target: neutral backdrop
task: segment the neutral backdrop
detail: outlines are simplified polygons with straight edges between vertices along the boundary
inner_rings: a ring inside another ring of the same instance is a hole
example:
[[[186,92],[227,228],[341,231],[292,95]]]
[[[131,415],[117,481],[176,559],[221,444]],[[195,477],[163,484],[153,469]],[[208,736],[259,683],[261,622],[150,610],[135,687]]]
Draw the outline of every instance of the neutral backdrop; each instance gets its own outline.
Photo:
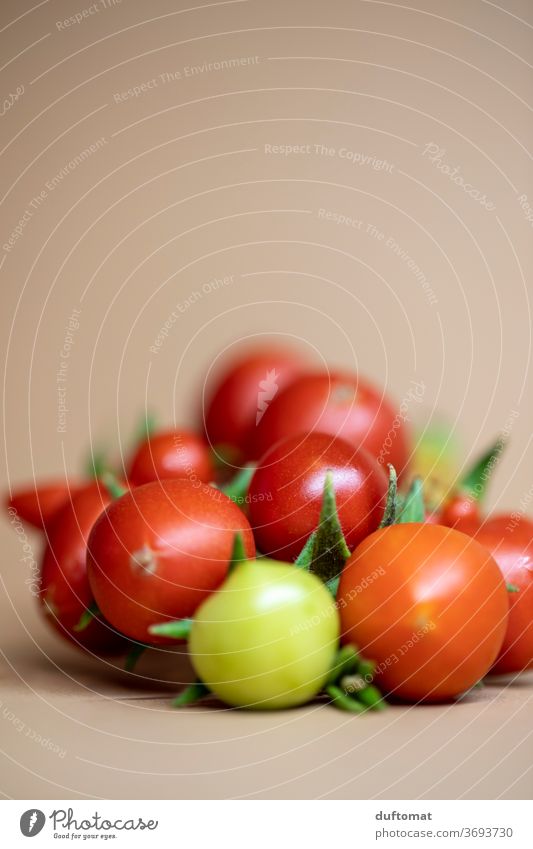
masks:
[[[444,419],[466,462],[504,429],[510,439],[491,483],[490,507],[533,511],[533,481],[531,347],[533,10],[527,0],[400,4],[383,0],[233,0],[205,3],[128,0],[85,2],[3,0],[0,12],[1,78],[2,330],[5,487],[37,477],[78,472],[89,449],[105,445],[119,460],[129,445],[139,414],[148,407],[165,423],[193,424],[199,415],[204,377],[221,352],[243,338],[276,337],[302,345],[313,359],[356,369],[380,383],[399,404],[414,380],[424,384],[424,402],[409,412],[420,429]],[[265,716],[197,709],[178,715],[168,709],[168,694],[189,674],[184,661],[145,657],[136,677],[115,671],[62,645],[37,618],[17,535],[6,519],[2,525],[2,680],[0,734],[5,757],[2,793],[17,797],[306,797],[531,796],[531,683],[491,686],[458,707],[393,708],[385,717],[350,719],[320,704],[301,711]],[[162,341],[160,335],[173,311],[178,316]]]

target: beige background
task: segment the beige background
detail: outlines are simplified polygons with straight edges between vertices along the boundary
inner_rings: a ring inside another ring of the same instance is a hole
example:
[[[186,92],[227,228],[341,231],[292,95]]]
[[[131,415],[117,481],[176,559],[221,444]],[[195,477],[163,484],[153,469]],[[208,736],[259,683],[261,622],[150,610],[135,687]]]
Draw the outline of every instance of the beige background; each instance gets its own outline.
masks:
[[[382,383],[399,402],[414,379],[425,383],[425,409],[413,410],[422,426],[443,415],[462,444],[465,462],[512,419],[509,444],[491,489],[492,506],[532,508],[533,482],[530,282],[532,223],[526,220],[525,203],[533,204],[531,141],[532,111],[533,10],[526,0],[401,4],[377,1],[172,3],[168,0],[85,3],[48,0],[37,3],[2,2],[0,28],[3,111],[1,118],[2,275],[2,347],[5,360],[3,465],[8,482],[79,469],[88,445],[107,444],[119,457],[145,404],[167,422],[193,423],[205,373],[221,350],[243,336],[275,334],[299,340],[315,358],[356,368]],[[14,797],[137,796],[383,796],[531,796],[531,685],[487,689],[467,704],[450,708],[393,709],[384,717],[352,720],[322,706],[269,717],[205,711],[172,714],[159,684],[105,670],[65,648],[37,622],[16,537],[6,521],[2,528],[4,595],[1,622],[5,658],[0,733],[5,754],[3,793]],[[66,370],[66,429],[58,434],[57,374],[71,310],[81,310]],[[146,658],[139,670],[153,677],[184,679],[187,673],[160,658]],[[149,350],[173,309],[180,313],[157,355]],[[357,227],[324,219],[321,209],[353,218]],[[31,737],[47,737],[66,754],[60,758]],[[302,145],[302,152],[288,155],[268,151],[270,146]],[[449,174],[454,170],[481,197],[471,197]],[[27,223],[9,251],[8,239],[26,212]],[[68,27],[60,22],[85,9],[88,16]],[[100,139],[98,148],[77,165],[75,157]],[[432,144],[448,174],[423,151]],[[413,265],[424,275],[434,297],[424,289]],[[54,189],[46,184],[65,169]],[[126,93],[145,84],[138,97]]]

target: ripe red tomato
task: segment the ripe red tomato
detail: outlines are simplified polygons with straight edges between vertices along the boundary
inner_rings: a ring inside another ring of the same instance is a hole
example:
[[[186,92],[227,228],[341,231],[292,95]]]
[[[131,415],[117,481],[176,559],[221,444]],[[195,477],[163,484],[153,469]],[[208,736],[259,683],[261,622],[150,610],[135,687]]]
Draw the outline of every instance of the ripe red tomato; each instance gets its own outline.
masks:
[[[220,446],[224,454],[224,446],[230,446],[233,450],[233,460],[238,463],[248,455],[248,445],[255,430],[272,400],[296,378],[304,370],[303,359],[293,350],[269,345],[269,346],[245,353],[229,364],[208,393],[208,399],[204,414],[205,431],[210,444],[215,447]]]
[[[59,511],[47,533],[47,544],[42,558],[40,591],[39,600],[48,621],[62,636],[83,648],[99,654],[119,654],[127,649],[127,641],[107,623],[95,617],[84,630],[78,632],[74,630],[84,611],[94,602],[88,581],[86,563],[86,549],[88,536],[93,525],[110,500],[106,492],[95,482],[78,491]]]
[[[318,525],[327,470],[332,473],[339,519],[350,550],[362,539],[377,528],[383,515],[388,483],[386,473],[373,457],[363,450],[356,452],[353,447],[342,439],[336,439],[327,434],[311,433],[288,438],[281,441],[263,456],[252,479],[248,495],[249,517],[260,552],[282,560],[292,560],[298,556],[308,537]]]
[[[441,526],[420,523],[392,525],[367,537],[352,554],[342,573],[337,597],[340,610],[342,640],[357,644],[362,654],[376,662],[376,684],[391,694],[409,701],[424,700],[438,702],[456,697],[468,690],[487,673],[501,649],[508,622],[509,599],[502,573],[490,553],[473,539],[457,531]]]
[[[112,503],[95,524],[88,542],[88,571],[91,588],[99,608],[105,617],[121,632],[134,639],[149,643],[169,643],[168,638],[151,636],[148,630],[150,626],[166,620],[190,617],[201,602],[222,583],[226,575],[237,531],[241,532],[247,557],[254,558],[255,546],[249,523],[239,508],[223,493],[207,485],[196,486],[186,479],[148,483],[127,493]]]
[[[491,670],[494,674],[516,673],[533,667],[533,523],[522,516],[517,524],[512,515],[500,515],[488,520],[475,532],[475,539],[489,550],[500,568],[507,583],[517,589],[517,592],[509,592],[509,617],[507,629],[501,650]]]
[[[439,523],[471,535],[481,524],[481,518],[480,507],[478,501],[467,493],[456,492],[446,500],[439,514]]]
[[[214,479],[214,469],[209,448],[205,441],[192,432],[180,430],[176,431],[172,430],[158,433],[150,436],[139,445],[131,461],[127,478],[133,485],[137,486],[160,479],[187,478],[193,482],[208,483]]]
[[[302,376],[283,391],[279,393],[266,412],[255,432],[250,451],[252,458],[261,457],[270,447],[283,438],[305,432],[318,431],[343,438],[356,448],[364,447],[385,466],[392,462],[399,476],[407,469],[410,451],[408,429],[405,421],[390,401],[369,383],[354,375],[346,373],[325,374],[320,373]]]
[[[14,509],[20,519],[41,530],[45,529],[53,520],[56,514],[71,497],[79,490],[79,486],[70,484],[64,480],[60,480],[16,490],[6,500],[6,507]]]

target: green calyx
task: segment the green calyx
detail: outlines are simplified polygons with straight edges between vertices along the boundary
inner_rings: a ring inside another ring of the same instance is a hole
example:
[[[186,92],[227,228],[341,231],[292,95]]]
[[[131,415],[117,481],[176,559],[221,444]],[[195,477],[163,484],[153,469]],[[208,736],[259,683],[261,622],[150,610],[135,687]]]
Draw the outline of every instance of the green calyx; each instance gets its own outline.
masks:
[[[238,504],[244,503],[249,489],[251,480],[256,470],[256,464],[248,464],[241,469],[228,483],[219,489],[233,501]]]
[[[344,711],[360,714],[370,710],[382,710],[387,706],[384,698],[376,686],[372,683],[375,666],[374,662],[361,657],[356,647],[351,644],[340,647],[338,651],[324,688],[325,692],[330,698],[333,706]]]
[[[125,658],[124,665],[124,669],[129,672],[133,672],[139,659],[144,653],[149,646],[142,643],[138,643],[129,651]]]
[[[337,509],[332,472],[328,471],[325,478],[321,510],[317,529],[311,534],[295,562],[296,566],[307,570],[315,574],[327,585],[331,592],[335,595],[338,584],[338,577],[344,565],[350,554],[341,526]]]
[[[413,481],[409,490],[403,501],[396,523],[396,524],[409,523],[423,523],[425,519],[425,506],[422,479],[417,477]]]
[[[381,522],[378,528],[383,528],[395,524],[399,506],[399,499],[397,485],[397,474],[393,465],[389,463],[389,480],[387,496],[383,517]]]
[[[100,611],[95,601],[91,605],[84,610],[77,624],[75,625],[73,630],[77,633],[84,631],[89,625],[92,622],[93,618],[96,618],[100,616]]]
[[[480,457],[479,457],[461,478],[457,488],[459,492],[466,494],[477,502],[482,502],[485,496],[488,482],[490,479],[493,469],[497,464],[505,446],[504,438],[498,437],[491,447]]]
[[[149,627],[149,633],[158,636],[162,636],[174,639],[182,639],[187,640],[190,634],[192,623],[192,619],[180,619],[156,624]]]
[[[172,706],[178,708],[185,707],[196,703],[212,693],[200,680],[198,680],[185,688],[172,702]]]
[[[107,471],[100,478],[101,482],[105,488],[111,500],[116,500],[126,493],[127,489],[122,486],[112,472]]]

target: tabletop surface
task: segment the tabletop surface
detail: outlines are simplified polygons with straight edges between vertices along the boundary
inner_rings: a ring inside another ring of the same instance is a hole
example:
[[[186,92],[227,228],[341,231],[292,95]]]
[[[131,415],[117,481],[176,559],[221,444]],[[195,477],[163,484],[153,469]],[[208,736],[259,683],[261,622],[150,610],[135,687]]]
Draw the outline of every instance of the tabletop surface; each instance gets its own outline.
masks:
[[[3,766],[2,791],[7,798],[222,798],[387,798],[391,799],[444,798],[531,798],[533,787],[533,675],[510,682],[494,680],[459,703],[439,706],[390,706],[386,712],[360,717],[347,715],[320,701],[301,709],[268,713],[228,710],[211,703],[178,711],[170,707],[171,696],[193,675],[183,654],[151,652],[142,657],[134,674],[126,673],[118,663],[90,658],[63,642],[41,619],[16,562],[2,574],[0,724]]]

